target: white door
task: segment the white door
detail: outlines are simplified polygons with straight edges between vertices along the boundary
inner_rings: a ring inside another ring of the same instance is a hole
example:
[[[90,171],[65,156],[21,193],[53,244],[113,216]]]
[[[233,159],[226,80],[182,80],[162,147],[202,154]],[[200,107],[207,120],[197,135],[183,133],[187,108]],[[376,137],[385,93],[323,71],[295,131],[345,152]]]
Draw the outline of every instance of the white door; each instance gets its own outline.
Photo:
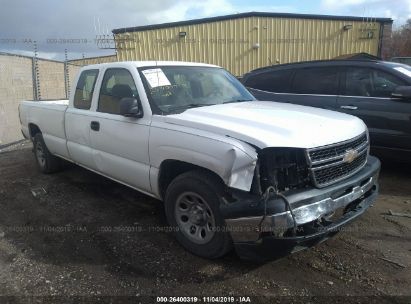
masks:
[[[110,177],[146,192],[151,192],[149,177],[149,172],[150,168],[148,147],[149,131],[149,127],[150,121],[148,117],[137,118],[127,117],[120,115],[119,104],[121,99],[125,97],[130,97],[139,99],[138,92],[132,75],[129,70],[122,68],[110,68],[105,71],[98,98],[97,108],[93,115],[93,121],[96,127],[91,129],[90,137],[93,150],[93,156],[96,168],[100,172]]]
[[[89,168],[95,170],[95,165],[92,153],[92,150],[90,138],[90,125],[93,119],[94,112],[90,111],[95,86],[99,71],[98,69],[84,70],[79,77],[77,84],[72,106],[67,109],[65,117],[65,126],[67,142],[67,146],[70,157],[74,162]]]

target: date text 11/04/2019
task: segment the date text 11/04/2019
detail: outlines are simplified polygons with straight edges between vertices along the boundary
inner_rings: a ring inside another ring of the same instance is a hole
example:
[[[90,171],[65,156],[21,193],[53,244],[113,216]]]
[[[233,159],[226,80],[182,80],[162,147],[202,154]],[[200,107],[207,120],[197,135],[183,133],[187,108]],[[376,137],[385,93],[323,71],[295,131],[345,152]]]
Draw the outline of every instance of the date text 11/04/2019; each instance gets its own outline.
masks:
[[[156,298],[158,304],[159,303],[251,303],[251,298],[247,296],[206,296],[200,297],[192,296],[194,297],[188,296],[179,297],[175,296],[175,297],[160,296]]]

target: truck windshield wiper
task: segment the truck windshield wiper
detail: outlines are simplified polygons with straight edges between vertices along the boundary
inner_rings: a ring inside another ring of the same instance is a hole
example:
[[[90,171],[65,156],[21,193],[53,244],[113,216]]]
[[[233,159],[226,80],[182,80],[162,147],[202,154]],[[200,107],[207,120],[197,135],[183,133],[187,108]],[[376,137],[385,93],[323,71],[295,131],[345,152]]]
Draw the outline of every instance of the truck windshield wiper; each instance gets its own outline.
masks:
[[[172,112],[180,110],[184,110],[192,108],[202,107],[205,106],[210,106],[215,105],[217,104],[201,103],[191,103],[193,104],[188,104],[172,108],[171,110]]]
[[[240,102],[246,102],[251,101],[253,100],[245,99],[235,99],[237,100],[232,100],[223,102],[223,104],[233,103]]]

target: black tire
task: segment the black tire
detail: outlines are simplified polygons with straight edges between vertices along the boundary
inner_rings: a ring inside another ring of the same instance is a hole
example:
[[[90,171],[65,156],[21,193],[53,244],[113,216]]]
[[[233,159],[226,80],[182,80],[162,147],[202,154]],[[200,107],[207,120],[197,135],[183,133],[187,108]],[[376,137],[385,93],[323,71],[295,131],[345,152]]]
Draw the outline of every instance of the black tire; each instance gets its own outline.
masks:
[[[176,177],[170,184],[167,189],[165,197],[165,211],[168,222],[173,229],[176,238],[181,245],[189,251],[196,255],[207,258],[218,258],[228,253],[232,248],[232,241],[230,236],[226,229],[225,222],[220,211],[220,205],[223,194],[223,187],[216,177],[209,173],[200,170],[184,173]],[[177,205],[182,203],[182,197],[188,193],[188,196],[192,195],[200,197],[205,204],[198,204],[201,206],[205,206],[203,214],[207,223],[199,226],[192,224],[190,218],[183,224],[182,219],[185,215],[180,216],[176,214],[181,208],[176,211]],[[211,219],[211,214],[214,225],[214,233],[210,232],[209,226]],[[196,237],[191,230],[192,226],[197,226],[199,233]],[[190,226],[189,232],[180,225]],[[198,241],[204,243],[195,243]],[[195,241],[192,240],[197,237]]]
[[[44,141],[43,137],[41,133],[37,133],[34,137],[33,144],[34,153],[36,162],[38,167],[42,173],[46,173],[47,174],[56,172],[61,169],[61,159],[51,154],[46,145]]]

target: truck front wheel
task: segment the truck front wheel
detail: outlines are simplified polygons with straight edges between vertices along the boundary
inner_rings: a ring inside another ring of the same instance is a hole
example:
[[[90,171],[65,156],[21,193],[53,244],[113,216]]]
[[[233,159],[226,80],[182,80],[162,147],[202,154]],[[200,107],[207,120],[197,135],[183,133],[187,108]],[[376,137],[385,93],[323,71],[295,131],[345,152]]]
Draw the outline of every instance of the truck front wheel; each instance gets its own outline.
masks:
[[[176,237],[180,244],[185,248],[196,255],[208,258],[217,258],[226,254],[232,247],[232,242],[229,234],[226,230],[225,222],[220,212],[219,206],[221,201],[222,193],[221,187],[215,177],[202,171],[192,171],[182,174],[174,179],[167,189],[165,199],[165,209],[168,222],[172,227]]]
[[[41,133],[37,133],[34,138],[33,142],[35,159],[37,164],[39,168],[42,173],[51,173],[59,171],[61,167],[61,160],[57,157],[51,154],[46,145],[44,141],[43,137]]]

